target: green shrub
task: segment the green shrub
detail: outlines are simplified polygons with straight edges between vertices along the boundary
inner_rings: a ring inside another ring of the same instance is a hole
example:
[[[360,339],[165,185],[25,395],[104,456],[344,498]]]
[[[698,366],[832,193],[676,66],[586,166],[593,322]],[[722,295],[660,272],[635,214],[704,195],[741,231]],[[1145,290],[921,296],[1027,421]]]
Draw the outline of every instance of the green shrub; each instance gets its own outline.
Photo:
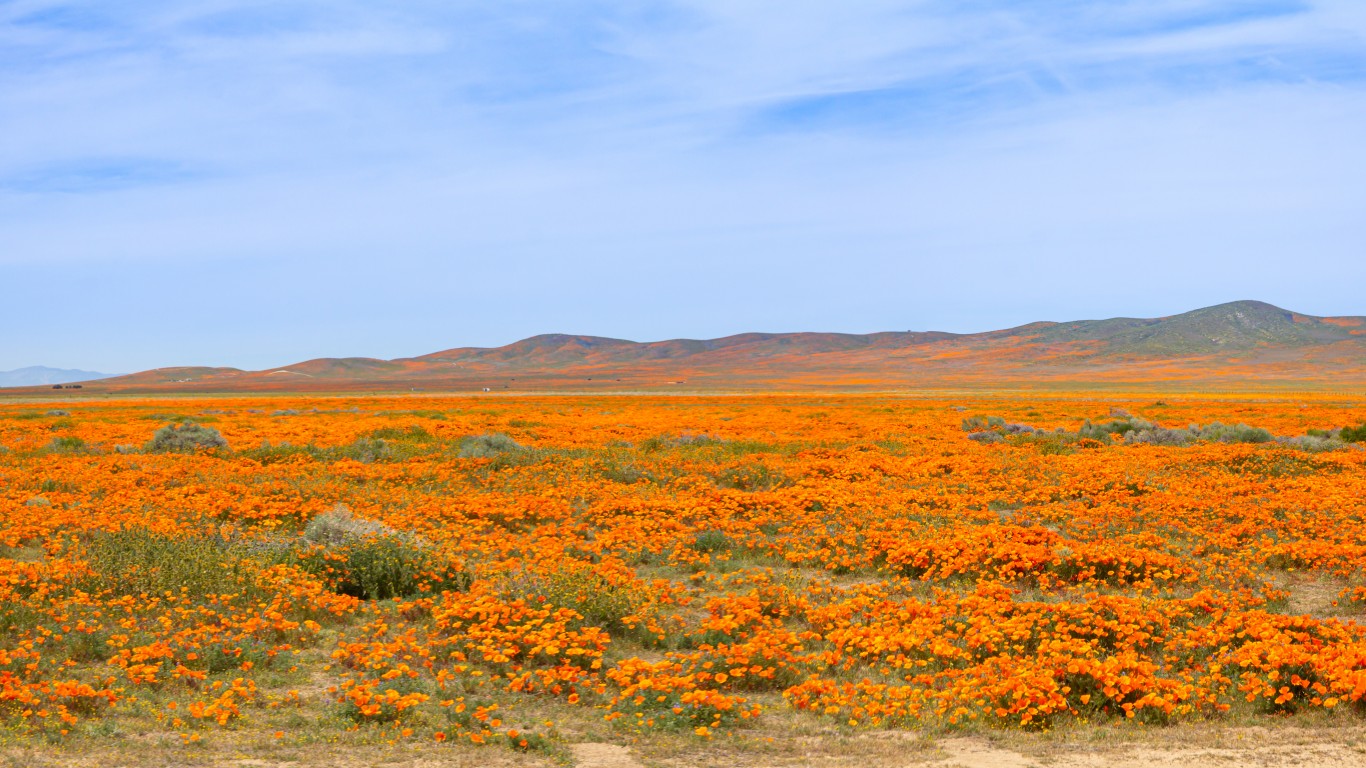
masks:
[[[379,428],[371,431],[365,436],[372,439],[395,442],[420,443],[429,443],[437,441],[437,437],[424,428],[418,425],[411,425],[406,427],[389,427]]]
[[[319,459],[350,459],[365,463],[401,461],[421,455],[429,455],[434,451],[433,446],[440,442],[440,438],[420,426],[413,425],[405,427],[386,427],[373,430],[359,437],[350,444],[329,449],[313,449]]]
[[[298,556],[300,566],[323,580],[336,592],[365,600],[380,600],[409,596],[425,592],[466,591],[474,579],[464,569],[441,557],[435,550],[410,537],[399,535],[376,535],[333,546],[317,546],[300,551]]]
[[[1212,466],[1219,466],[1234,474],[1267,477],[1291,477],[1320,476],[1339,473],[1343,470],[1341,465],[1286,451],[1258,451],[1249,454],[1214,462]],[[1303,452],[1310,453],[1331,448],[1302,448]],[[1337,448],[1342,448],[1342,443],[1334,441]],[[1319,438],[1306,438],[1316,442]]]
[[[961,423],[961,427],[964,432],[978,432],[986,430],[988,426],[987,419],[981,416],[974,416],[963,419]]]
[[[494,458],[507,454],[520,452],[526,449],[510,437],[501,433],[486,433],[480,435],[467,437],[461,440],[458,456],[462,458]]]
[[[264,465],[282,463],[294,460],[298,457],[307,457],[314,460],[319,460],[324,457],[325,452],[313,445],[293,445],[288,442],[282,442],[274,446],[268,441],[263,441],[259,447],[237,451],[235,455],[240,458],[259,462]]]
[[[90,631],[78,631],[68,632],[63,640],[66,647],[66,658],[79,663],[100,662],[105,662],[115,653],[115,649],[107,645],[112,633],[98,630]]]
[[[216,450],[229,448],[227,442],[217,430],[190,422],[186,422],[178,427],[174,424],[168,424],[157,431],[146,446],[146,451],[156,453],[192,453],[204,450]]]
[[[322,578],[337,592],[362,599],[376,600],[407,596],[426,591],[463,591],[469,587],[473,577],[453,563],[442,558],[429,544],[418,537],[401,533],[382,523],[355,516],[342,504],[315,518],[306,526],[303,537],[312,547],[300,551],[299,558],[302,567]]]
[[[1078,431],[1079,437],[1100,440],[1108,443],[1112,435],[1123,437],[1133,431],[1151,430],[1156,427],[1153,423],[1136,417],[1126,417],[1099,424],[1093,424],[1088,418]]]
[[[389,461],[395,459],[399,455],[394,446],[382,438],[366,437],[361,437],[341,449],[339,453],[347,458],[353,459],[362,463],[371,463]]]
[[[964,431],[969,433],[968,438],[977,442],[986,443],[995,443],[1003,441],[1003,435],[1011,435],[1030,434],[1037,431],[1034,427],[1025,424],[1015,423],[1009,423],[1001,416],[974,416],[962,420],[961,426]]]
[[[118,531],[93,533],[83,541],[82,556],[87,571],[75,581],[76,587],[91,593],[106,592],[121,596],[160,595],[167,592],[184,593],[197,598],[220,594],[239,594],[261,597],[254,578],[263,566],[259,556],[267,553],[244,542],[234,542],[222,538],[160,532],[137,528]]]
[[[50,452],[71,454],[84,452],[87,448],[87,444],[82,438],[75,436],[59,436],[52,439],[48,444],[47,448]]]
[[[595,473],[600,477],[606,480],[623,485],[631,485],[642,482],[655,482],[656,478],[648,471],[640,467],[634,460],[613,455],[609,456],[594,464]]]
[[[650,597],[648,589],[631,583],[622,584],[614,583],[590,567],[581,567],[574,562],[554,571],[541,573],[524,572],[516,573],[504,581],[501,590],[510,599],[524,598],[534,605],[545,603],[574,610],[582,616],[585,623],[613,632],[626,630],[628,617],[641,618],[648,609]]]
[[[733,442],[726,439],[706,434],[698,434],[684,431],[676,436],[661,435],[648,438],[638,443],[638,448],[643,452],[656,452],[667,448],[684,447],[693,447],[700,448],[716,446],[725,446]]]
[[[684,432],[668,441],[675,446],[693,446],[698,447],[718,445],[725,445],[733,441],[707,434],[697,434],[689,432]]]
[[[713,529],[698,532],[689,548],[702,553],[728,552],[734,546],[728,536],[721,531]]]
[[[1340,430],[1337,437],[1344,442],[1355,443],[1359,443],[1366,442],[1366,422],[1356,427],[1345,427]]]
[[[718,487],[750,492],[757,491],[769,491],[790,485],[791,481],[784,474],[761,463],[747,463],[730,467],[715,475],[715,482]]]
[[[358,725],[390,723],[404,719],[404,713],[396,707],[381,699],[378,711],[363,710],[354,700],[344,697],[338,707],[338,712],[341,717]],[[406,695],[416,693],[430,695],[433,691],[431,683],[425,679],[408,676],[400,676],[390,679],[379,680],[374,690],[381,696],[390,691],[400,695]],[[470,716],[468,719],[478,727],[483,725]],[[447,712],[452,712],[457,708],[449,707]]]
[[[0,636],[6,636],[17,637],[26,632],[33,630],[47,618],[46,614],[34,605],[12,599],[0,601]]]

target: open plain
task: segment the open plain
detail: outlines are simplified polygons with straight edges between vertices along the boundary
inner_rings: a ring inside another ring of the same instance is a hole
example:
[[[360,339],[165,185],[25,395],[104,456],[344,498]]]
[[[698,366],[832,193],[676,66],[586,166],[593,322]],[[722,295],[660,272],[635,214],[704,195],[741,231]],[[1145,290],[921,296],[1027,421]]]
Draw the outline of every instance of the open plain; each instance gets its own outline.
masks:
[[[1366,398],[1327,394],[959,393],[951,395],[531,396],[296,396],[10,401],[0,409],[0,754],[12,764],[415,765],[1359,765],[1366,762],[1366,578],[1366,453],[1358,442]]]

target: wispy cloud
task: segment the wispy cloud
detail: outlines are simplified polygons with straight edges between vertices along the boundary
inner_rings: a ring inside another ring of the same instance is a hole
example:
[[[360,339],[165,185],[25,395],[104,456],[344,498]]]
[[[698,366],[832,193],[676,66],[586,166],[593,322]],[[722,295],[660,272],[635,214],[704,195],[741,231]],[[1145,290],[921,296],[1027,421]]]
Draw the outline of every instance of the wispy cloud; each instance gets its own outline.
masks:
[[[155,286],[168,268],[232,271],[231,264],[277,264],[300,285],[326,271],[337,308],[376,294],[402,296],[403,285],[480,285],[430,331],[430,346],[497,342],[550,329],[642,338],[771,329],[988,328],[1045,317],[1170,312],[1215,299],[1258,296],[1311,312],[1346,311],[1352,282],[1366,280],[1358,200],[1366,197],[1366,6],[1355,0],[966,0],[584,2],[428,0],[385,5],[353,0],[113,0],[98,4],[48,0],[0,2],[0,269],[112,268]],[[1096,280],[1130,278],[1139,265],[1163,290],[1116,300],[1088,292]],[[489,287],[511,285],[536,310],[509,320]],[[329,304],[315,307],[339,333],[366,333]],[[234,286],[245,303],[282,299],[250,279]],[[134,369],[132,360],[70,360],[70,365]],[[284,333],[272,338],[301,353],[311,337]],[[1305,275],[1287,280],[1276,265],[1293,256]],[[289,362],[284,346],[260,362]]]
[[[139,187],[158,186],[202,180],[210,174],[192,170],[175,161],[144,158],[91,158],[31,167],[0,179],[0,189],[29,194],[106,192]]]

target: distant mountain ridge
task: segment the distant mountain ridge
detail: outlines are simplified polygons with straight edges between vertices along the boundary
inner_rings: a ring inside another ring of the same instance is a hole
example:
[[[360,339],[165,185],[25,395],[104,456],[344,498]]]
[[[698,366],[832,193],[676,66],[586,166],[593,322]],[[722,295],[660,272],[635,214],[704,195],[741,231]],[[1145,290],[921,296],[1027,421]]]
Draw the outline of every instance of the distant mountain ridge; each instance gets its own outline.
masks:
[[[544,334],[496,348],[459,347],[407,359],[323,358],[256,372],[227,368],[168,368],[105,380],[94,386],[127,391],[369,391],[411,389],[462,391],[622,390],[637,391],[810,388],[868,389],[897,387],[1232,382],[1268,384],[1366,382],[1366,317],[1313,317],[1255,301],[1238,301],[1160,318],[1118,318],[1062,322],[1037,322],[1009,329],[972,334],[920,331],[870,333],[748,333],[710,340],[679,339],[647,342],[568,334]]]
[[[89,381],[112,378],[118,375],[72,369],[60,369],[41,366],[31,366],[10,371],[0,372],[0,387],[20,387],[50,385]]]

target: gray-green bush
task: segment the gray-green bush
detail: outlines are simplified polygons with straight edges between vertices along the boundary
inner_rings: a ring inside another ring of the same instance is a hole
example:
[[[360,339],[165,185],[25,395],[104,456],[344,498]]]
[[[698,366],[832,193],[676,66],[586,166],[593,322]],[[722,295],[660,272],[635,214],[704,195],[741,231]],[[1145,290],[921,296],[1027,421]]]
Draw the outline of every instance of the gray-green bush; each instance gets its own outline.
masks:
[[[306,526],[303,537],[311,546],[299,551],[297,561],[299,565],[325,581],[338,593],[368,600],[378,600],[409,596],[426,591],[465,591],[474,580],[467,571],[443,556],[421,537],[400,532],[382,523],[355,516],[342,504],[315,518]]]
[[[224,450],[228,448],[228,443],[217,430],[191,422],[186,422],[178,426],[170,423],[159,429],[145,447],[146,451],[154,453],[192,453],[204,450]]]
[[[526,449],[510,437],[501,433],[486,433],[480,435],[467,437],[461,440],[458,454],[459,458],[493,458],[507,454],[520,452]]]

